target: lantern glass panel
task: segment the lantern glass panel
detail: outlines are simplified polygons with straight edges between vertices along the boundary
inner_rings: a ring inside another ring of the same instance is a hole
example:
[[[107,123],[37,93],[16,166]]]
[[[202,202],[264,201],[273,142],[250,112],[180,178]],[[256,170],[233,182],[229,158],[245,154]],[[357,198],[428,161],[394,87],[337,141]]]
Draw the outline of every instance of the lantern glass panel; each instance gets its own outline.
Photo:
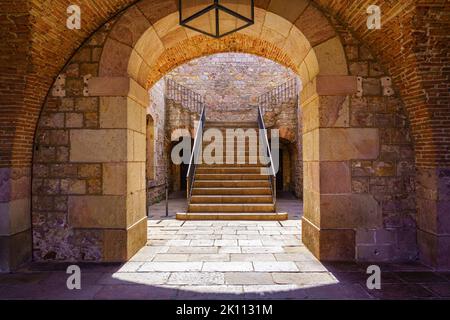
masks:
[[[222,35],[230,33],[246,25],[248,23],[247,22],[236,17],[222,10],[219,10],[219,27],[220,35]]]
[[[238,14],[248,19],[252,19],[252,1],[250,0],[222,0],[224,1],[219,1],[220,5],[221,5],[226,8],[233,11]]]
[[[181,19],[184,20],[205,9],[212,5],[214,5],[214,0],[182,0],[181,3]]]
[[[198,31],[206,33],[212,36],[216,36],[217,32],[216,25],[216,11],[217,10],[213,9],[196,18],[186,23],[186,26]]]

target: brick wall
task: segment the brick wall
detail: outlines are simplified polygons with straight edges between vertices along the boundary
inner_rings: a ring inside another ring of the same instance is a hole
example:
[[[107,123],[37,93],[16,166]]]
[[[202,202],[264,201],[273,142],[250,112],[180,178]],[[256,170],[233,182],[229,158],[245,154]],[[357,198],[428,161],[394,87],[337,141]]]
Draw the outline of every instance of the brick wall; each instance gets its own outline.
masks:
[[[446,1],[423,2],[419,1],[381,2],[383,17],[383,30],[370,32],[365,26],[366,15],[364,10],[371,2],[366,0],[356,1],[351,5],[341,1],[317,0],[316,4],[334,20],[342,21],[341,29],[345,29],[354,34],[353,41],[345,34],[341,36],[348,46],[359,46],[357,55],[361,55],[361,43],[372,50],[373,55],[391,76],[405,105],[406,113],[411,123],[411,131],[416,151],[416,163],[419,169],[419,173],[435,177],[424,189],[440,193],[439,202],[447,203],[445,182],[447,178],[446,169],[450,164],[449,152],[448,91],[449,77],[446,51],[450,9]],[[52,97],[44,104],[44,99],[57,75],[66,71],[63,67],[87,36],[101,26],[114,14],[128,5],[131,1],[87,1],[79,1],[83,11],[84,22],[82,30],[70,32],[65,27],[64,18],[67,4],[62,2],[8,2],[1,10],[7,24],[2,25],[8,32],[2,33],[2,42],[9,44],[2,47],[1,74],[2,105],[0,120],[0,166],[5,168],[16,167],[29,167],[33,150],[34,131],[39,113],[43,105],[52,108]],[[173,1],[161,1],[156,11],[154,1],[143,0],[139,7],[153,23],[177,8]],[[64,131],[72,129],[66,128],[66,111],[60,110],[59,101],[54,113],[64,112],[64,128],[56,127],[51,130],[61,130],[62,135],[47,143],[50,156],[55,152],[64,158]],[[266,8],[293,21],[298,17],[293,17],[274,1],[255,1],[258,7]],[[394,145],[394,149],[407,143],[394,140],[400,128],[396,123],[394,127],[386,127],[381,131],[388,132],[382,145]],[[313,26],[320,21],[312,10],[304,10],[301,21],[305,25]],[[75,98],[81,98],[75,91],[80,89],[83,78],[79,77],[68,82],[68,88],[72,88]],[[365,74],[365,61],[353,61],[352,72]],[[93,112],[83,111],[83,125],[95,123]],[[377,80],[369,79],[364,81],[366,88],[377,88]],[[352,119],[365,119],[363,114],[353,115],[353,101],[349,101]],[[314,39],[314,28],[310,28],[306,34],[308,38]],[[389,179],[397,186],[396,178],[405,176],[397,172],[395,179]],[[436,221],[441,221],[444,211],[436,215]],[[390,161],[399,164],[401,155]],[[379,78],[370,74],[371,62],[369,62],[369,78]],[[421,199],[435,201],[424,194]],[[60,115],[51,120],[58,124]],[[436,246],[429,240],[430,249]],[[349,51],[346,47],[347,57],[351,60]],[[445,234],[441,229],[437,234]],[[350,45],[347,40],[356,42]],[[12,68],[11,60],[16,62]],[[445,247],[440,251],[445,254]],[[89,64],[94,61],[83,61]]]

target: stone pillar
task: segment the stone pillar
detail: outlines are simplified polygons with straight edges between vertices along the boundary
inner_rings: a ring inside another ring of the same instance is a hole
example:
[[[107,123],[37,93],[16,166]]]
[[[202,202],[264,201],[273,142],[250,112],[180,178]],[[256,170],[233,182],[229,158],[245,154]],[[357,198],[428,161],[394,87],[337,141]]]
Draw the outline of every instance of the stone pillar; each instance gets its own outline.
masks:
[[[327,76],[317,78],[305,85],[302,92],[301,103],[303,114],[303,148],[304,170],[304,194],[303,241],[316,257],[323,261],[355,261],[355,229],[369,225],[381,223],[381,215],[376,201],[369,195],[360,195],[352,194],[351,177],[351,159],[376,159],[379,152],[379,134],[377,129],[371,128],[349,128],[349,115],[348,104],[346,96],[356,91],[356,78],[348,76]]]
[[[417,233],[420,256],[422,262],[432,267],[448,269],[450,266],[450,168],[435,168],[429,169],[420,167],[417,171],[417,204],[418,208],[417,217],[418,233]]]
[[[98,78],[93,80],[97,86],[89,91],[91,95],[100,96],[99,115],[99,129],[93,130],[80,129],[70,131],[70,161],[77,163],[98,163],[102,165],[102,195],[70,195],[68,201],[68,213],[72,226],[79,229],[102,229],[102,262],[123,262],[129,260],[147,241],[146,196],[146,109],[149,103],[147,91],[131,79],[129,84],[119,90],[108,91],[108,85],[111,81],[107,78]]]
[[[0,168],[0,272],[7,272],[15,270],[24,263],[29,261],[31,257],[31,218],[30,209],[31,205],[30,192],[30,170],[27,166],[17,168]]]

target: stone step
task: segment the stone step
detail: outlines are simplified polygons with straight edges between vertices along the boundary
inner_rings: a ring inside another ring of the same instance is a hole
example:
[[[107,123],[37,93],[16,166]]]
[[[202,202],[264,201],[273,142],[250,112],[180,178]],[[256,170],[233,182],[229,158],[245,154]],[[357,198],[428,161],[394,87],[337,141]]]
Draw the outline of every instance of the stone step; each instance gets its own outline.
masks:
[[[243,164],[239,164],[235,163],[231,164],[227,164],[226,162],[222,164],[204,164],[206,163],[199,164],[197,165],[197,169],[202,168],[218,168],[216,167],[225,168],[247,168],[251,167],[254,168],[256,167],[261,168],[265,168],[269,167],[267,165],[259,164],[248,164],[250,163]]]
[[[261,173],[261,168],[263,167],[230,167],[213,166],[209,167],[201,167],[197,168],[196,173],[199,174],[257,174]]]
[[[202,213],[177,213],[176,218],[183,221],[194,220],[239,220],[262,221],[284,221],[288,220],[288,213]]]
[[[206,121],[205,126],[206,127],[226,128],[258,128],[258,124],[256,121],[252,122],[238,121],[240,122],[232,122],[212,121]]]
[[[264,187],[269,188],[270,186],[269,180],[195,180],[193,188],[232,188],[257,187],[261,188]]]
[[[248,159],[236,158],[227,163],[227,159],[223,159],[223,161],[218,160],[213,163],[207,164],[199,164],[198,163],[197,168],[210,167],[234,167],[238,168],[243,167],[259,167],[261,168],[268,167],[268,164],[266,164],[261,161],[257,161],[256,163],[254,159]],[[228,163],[231,162],[233,163]]]
[[[216,130],[220,131],[223,136],[224,140],[226,139],[227,135],[227,133],[229,133],[236,138],[243,138],[245,137],[248,141],[248,136],[252,137],[254,132],[256,133],[256,137],[258,137],[261,129],[257,128],[233,127],[221,127],[205,126],[203,130],[205,132],[211,130]],[[243,132],[243,134],[236,134],[240,132]]]
[[[262,188],[254,187],[252,188],[194,188],[192,192],[193,195],[268,195],[272,196],[272,190],[267,187]]]
[[[268,176],[261,175],[260,173],[254,174],[204,174],[196,173],[195,179],[198,181],[209,180],[228,180],[226,179],[233,180],[261,180],[268,179]]]
[[[235,144],[231,147],[227,146],[224,142],[224,145],[216,144],[213,146],[217,149],[213,151],[218,152],[217,148],[222,147],[222,148],[221,152],[225,154],[230,153],[239,154],[243,154],[254,153],[257,155],[264,152],[263,150],[261,153],[259,146],[252,143],[252,145],[236,144]],[[205,142],[203,145],[203,151],[204,153],[207,148],[207,147],[211,145],[211,143]],[[212,151],[207,151],[210,152]]]
[[[239,145],[235,145],[233,149],[227,150],[227,146],[223,145],[223,149],[220,151],[224,154],[232,153],[235,154],[245,154],[243,155],[254,154],[259,155],[260,153],[264,154],[264,151],[261,152],[257,146],[256,147],[252,147]],[[206,147],[210,145],[210,143],[205,143],[203,146],[203,151],[205,151]],[[219,152],[216,148],[215,152]]]
[[[229,196],[223,195],[195,195],[191,197],[191,203],[194,204],[245,204],[249,203],[268,204],[273,204],[273,199],[271,195],[267,195],[263,196],[259,195],[227,195]]]
[[[240,204],[195,204],[191,203],[188,207],[188,213],[215,213],[219,212],[230,213],[256,213],[254,212],[261,213],[275,213],[275,206],[273,203],[267,204],[250,203]]]

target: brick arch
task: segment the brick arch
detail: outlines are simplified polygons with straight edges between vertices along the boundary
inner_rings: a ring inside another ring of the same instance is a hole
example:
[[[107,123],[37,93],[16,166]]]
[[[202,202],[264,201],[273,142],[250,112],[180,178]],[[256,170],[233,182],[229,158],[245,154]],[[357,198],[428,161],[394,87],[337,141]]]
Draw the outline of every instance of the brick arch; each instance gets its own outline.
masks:
[[[98,64],[84,69],[83,80],[84,84],[83,95],[83,108],[92,111],[83,115],[85,121],[74,127],[66,120],[62,126],[65,130],[47,132],[51,136],[59,136],[70,152],[64,160],[65,166],[76,167],[77,177],[63,178],[74,173],[64,172],[55,180],[35,176],[33,189],[37,200],[33,208],[33,215],[39,217],[43,214],[38,208],[47,193],[66,195],[64,210],[67,214],[65,224],[67,230],[60,235],[42,234],[42,227],[36,224],[34,242],[36,259],[77,260],[88,258],[97,261],[125,261],[146,243],[145,197],[145,145],[145,115],[149,102],[149,86],[161,78],[164,74],[180,64],[197,57],[218,52],[236,51],[256,54],[279,62],[293,69],[302,80],[304,87],[302,94],[305,120],[310,125],[302,134],[308,148],[304,151],[305,162],[319,170],[321,141],[315,138],[320,132],[320,115],[327,103],[321,96],[348,95],[356,92],[356,77],[349,76],[345,53],[338,34],[326,32],[314,38],[314,46],[293,23],[275,14],[258,9],[255,25],[236,34],[216,40],[190,32],[178,25],[178,16],[174,12],[150,25],[148,18],[137,7],[131,7],[104,33],[106,37]],[[322,218],[333,219],[319,210],[307,210],[304,220],[304,242],[317,257],[323,260],[355,260],[355,226],[341,224],[326,228],[319,226]],[[349,156],[371,158],[376,151],[376,136],[372,129],[356,131],[341,130],[335,143],[350,144],[349,151],[343,153],[342,158],[334,156],[324,161],[345,161]],[[42,150],[52,150],[52,141],[60,142],[55,138],[51,139],[48,147],[45,138],[49,125],[51,130],[61,125],[56,119],[59,115],[50,113],[39,122],[43,148],[37,151],[37,164],[47,166],[48,159]],[[319,189],[307,188],[310,196],[305,197],[305,208],[318,208],[322,206]],[[320,184],[316,175],[307,175],[305,181],[311,185]],[[97,175],[80,176],[80,172],[94,171],[103,170]],[[79,90],[75,82],[69,93],[77,95]],[[98,115],[96,121],[87,122],[96,109]],[[335,128],[330,130],[327,140],[333,140]],[[350,172],[343,172],[342,177],[350,180]],[[68,243],[64,249],[58,248],[61,242]],[[94,181],[100,181],[96,188],[90,188]],[[82,245],[91,242],[91,247]],[[48,171],[52,175],[51,163]],[[330,241],[330,230],[334,238]],[[325,24],[325,30],[332,27]]]
[[[420,35],[439,28],[438,24],[449,25],[444,16],[448,8],[443,0],[432,7],[410,0],[395,4],[389,1],[380,2],[383,14],[383,32],[369,31],[365,26],[365,0],[355,1],[350,6],[345,3],[330,0],[292,1],[292,6],[287,6],[280,0],[255,1],[257,7],[284,16],[287,20],[297,22],[299,16],[309,24],[314,24],[318,21],[316,12],[309,7],[317,6],[333,20],[337,19],[352,30],[358,38],[375,52],[389,70],[406,103],[412,124],[413,133],[419,150],[418,163],[421,167],[434,167],[440,164],[445,167],[449,162],[445,155],[450,154],[444,136],[432,133],[436,127],[439,133],[439,120],[427,106],[434,101],[428,101],[427,96],[441,102],[433,105],[434,111],[448,104],[448,98],[433,91],[433,82],[446,77],[443,70],[430,77],[425,75],[425,69],[431,66],[426,54],[439,49],[445,43],[437,34],[427,45],[422,45]],[[83,42],[96,30],[106,23],[119,12],[136,3],[136,0],[119,0],[111,1],[101,0],[94,3],[86,0],[78,2],[83,9],[84,24],[82,30],[75,32],[68,31],[62,18],[65,14],[67,3],[34,3],[19,10],[17,7],[5,8],[7,14],[12,17],[8,25],[11,31],[8,44],[28,47],[28,41],[32,41],[32,51],[24,55],[16,55],[12,61],[16,61],[17,89],[22,93],[18,96],[8,90],[3,93],[13,98],[8,103],[12,108],[15,121],[11,123],[10,118],[3,120],[2,127],[9,129],[2,133],[2,144],[4,149],[0,162],[2,167],[12,166],[17,167],[26,166],[30,164],[32,143],[31,130],[23,131],[20,127],[35,127],[40,109],[51,84],[65,63]],[[177,10],[176,0],[145,0],[137,2],[139,9],[144,12],[150,22],[154,23],[164,16]],[[13,35],[15,31],[19,32],[19,25],[14,21],[16,17],[29,17],[22,20],[29,29],[18,38]],[[392,39],[405,39],[402,41],[387,41],[384,34],[390,34]],[[42,36],[40,30],[47,30],[51,25],[51,31]],[[24,100],[24,96],[34,96],[31,100]],[[413,33],[413,28],[424,32]],[[20,139],[15,137],[15,133],[22,135]],[[314,36],[318,28],[311,31]],[[44,50],[52,47],[56,50]],[[427,66],[420,69],[418,65]]]
[[[289,2],[292,6],[286,7],[283,0],[267,1],[256,1],[256,6],[284,17],[296,24],[299,16],[309,25],[320,21],[315,10],[316,4],[330,20],[339,20],[356,35],[359,40],[368,45],[389,70],[404,99],[410,117],[417,150],[417,164],[425,170],[421,171],[423,190],[423,211],[428,213],[432,201],[438,208],[446,205],[446,198],[442,196],[438,201],[429,198],[427,194],[445,194],[445,189],[439,180],[448,176],[446,169],[450,164],[447,138],[448,126],[442,124],[448,114],[443,108],[448,104],[448,97],[440,94],[434,87],[435,82],[448,78],[443,69],[430,76],[426,74],[433,62],[427,58],[429,53],[439,49],[444,43],[434,31],[448,24],[444,16],[448,9],[444,2],[431,8],[411,0],[394,5],[389,1],[382,2],[383,32],[370,31],[365,28],[366,15],[361,11],[366,1],[355,1],[350,6],[345,3],[328,0],[306,1],[301,0]],[[16,68],[12,70],[13,76],[1,77],[9,83],[7,89],[2,92],[7,107],[1,110],[9,114],[1,119],[1,154],[0,163],[7,181],[4,187],[11,195],[1,201],[6,204],[29,197],[15,191],[20,183],[25,188],[29,187],[29,168],[32,150],[34,128],[45,97],[53,80],[66,62],[88,36],[126,7],[133,4],[135,0],[99,1],[87,1],[79,1],[83,9],[85,28],[78,32],[71,32],[66,29],[62,18],[66,9],[66,3],[33,3],[19,12],[16,7],[5,8],[11,19],[7,20],[11,31],[7,38],[5,47],[20,47],[24,55],[13,54]],[[448,238],[439,234],[448,234],[444,229],[431,226],[426,231],[424,246],[435,254],[429,257],[430,263],[438,263],[443,255]],[[176,9],[175,0],[157,1],[144,0],[138,3],[139,8],[152,24]],[[23,249],[17,260],[21,261],[28,255],[29,229],[24,225],[20,230],[8,231],[5,238],[10,244],[13,240],[22,241]],[[420,38],[422,34],[431,34],[432,40],[425,45]],[[433,208],[431,220],[440,221],[439,213]],[[388,41],[384,35],[389,34],[391,39],[404,39],[404,41]],[[311,28],[310,40],[319,28]],[[16,264],[7,261],[5,271]],[[48,30],[48,26],[54,27],[43,36],[41,30]],[[22,32],[23,23],[27,26],[27,32]],[[112,26],[108,22],[104,27],[108,29]],[[402,63],[398,63],[399,52]],[[442,58],[442,65],[447,61]],[[15,32],[21,36],[16,37]]]
[[[311,10],[319,20],[318,24],[309,28],[320,28],[324,31],[318,35],[300,24],[296,25],[283,17],[265,10],[256,7],[255,24],[248,28],[218,40],[207,37],[178,25],[178,13],[174,12],[151,24],[145,14],[136,8],[132,7],[121,16],[113,27],[106,40],[99,68],[99,77],[129,77],[145,88],[155,83],[166,73],[177,66],[195,58],[210,54],[224,52],[243,52],[255,54],[272,60],[288,67],[298,74],[305,84],[319,75],[348,75],[348,69],[345,54],[340,40],[328,20],[313,6]],[[294,7],[300,13],[305,7]]]
[[[167,72],[180,64],[200,56],[218,52],[236,51],[256,54],[276,61],[293,69],[303,81],[302,101],[304,126],[303,139],[307,147],[304,154],[306,172],[305,179],[305,193],[304,242],[317,257],[323,260],[356,260],[355,229],[365,227],[332,217],[339,203],[329,204],[322,199],[321,186],[324,174],[338,174],[347,181],[351,179],[348,162],[352,158],[373,159],[378,151],[378,134],[372,129],[351,130],[334,128],[333,119],[330,124],[321,122],[322,115],[328,109],[341,108],[344,101],[330,102],[329,96],[348,96],[356,92],[356,77],[348,76],[348,65],[340,37],[332,31],[327,19],[320,20],[327,32],[317,36],[305,28],[303,32],[291,22],[275,14],[258,9],[256,22],[253,27],[219,40],[211,39],[185,30],[179,26],[175,12],[151,24],[145,14],[136,7],[131,7],[111,26],[102,32],[105,38],[98,64],[80,73],[86,83],[87,95],[82,101],[82,108],[92,111],[98,108],[98,119],[92,123],[85,122],[92,112],[84,113],[84,126],[67,127],[59,133],[69,139],[62,139],[70,151],[66,163],[77,168],[78,177],[65,179],[55,189],[37,174],[34,180],[37,201],[32,212],[37,218],[43,216],[39,206],[47,192],[59,192],[68,197],[64,207],[67,214],[66,226],[69,231],[56,236],[42,233],[39,225],[34,229],[35,258],[39,260],[54,259],[68,260],[123,261],[128,259],[146,242],[145,217],[143,213],[145,187],[139,179],[145,167],[145,157],[140,150],[145,144],[145,128],[142,124],[148,104],[148,88]],[[347,203],[352,203],[351,194],[344,194],[335,186],[327,186],[327,192]],[[48,125],[61,125],[46,115],[41,121],[40,132],[46,132]],[[80,172],[93,170],[102,167],[101,178],[95,175],[79,177]],[[345,145],[342,154],[333,151],[333,145]],[[60,142],[52,127],[49,133],[52,141]],[[103,184],[97,189],[90,188],[91,181],[99,181]],[[37,165],[47,163],[40,150]],[[302,32],[311,34],[312,44]],[[60,242],[68,244],[62,251],[59,247]],[[322,148],[322,138],[326,141],[327,148]],[[72,94],[80,88],[75,87],[70,89]],[[372,205],[378,209],[378,204],[373,200]],[[47,217],[43,225],[51,223]],[[73,60],[83,59],[77,55]],[[127,177],[123,181],[116,177]],[[69,66],[65,72],[72,72]]]

